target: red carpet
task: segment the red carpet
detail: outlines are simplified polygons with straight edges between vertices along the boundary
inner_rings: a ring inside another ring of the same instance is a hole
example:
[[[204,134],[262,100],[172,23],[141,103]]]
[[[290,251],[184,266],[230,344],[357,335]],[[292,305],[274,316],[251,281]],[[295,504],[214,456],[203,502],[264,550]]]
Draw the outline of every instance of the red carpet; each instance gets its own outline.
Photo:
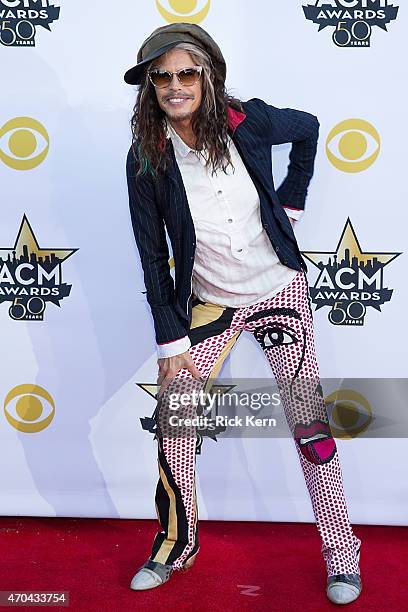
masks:
[[[364,591],[356,602],[342,607],[330,603],[325,596],[325,570],[320,552],[320,541],[314,524],[233,522],[201,522],[201,549],[193,568],[187,572],[175,574],[167,584],[148,592],[133,592],[128,587],[131,577],[147,557],[156,527],[156,521],[139,520],[36,518],[16,518],[2,517],[0,521],[1,590],[64,590],[70,592],[70,608],[56,607],[47,609],[106,612],[110,611],[145,610],[150,612],[217,611],[228,612],[232,610],[319,612],[323,610],[348,609],[355,611],[408,610],[407,561],[408,527],[355,526],[355,532],[362,539],[361,564]]]

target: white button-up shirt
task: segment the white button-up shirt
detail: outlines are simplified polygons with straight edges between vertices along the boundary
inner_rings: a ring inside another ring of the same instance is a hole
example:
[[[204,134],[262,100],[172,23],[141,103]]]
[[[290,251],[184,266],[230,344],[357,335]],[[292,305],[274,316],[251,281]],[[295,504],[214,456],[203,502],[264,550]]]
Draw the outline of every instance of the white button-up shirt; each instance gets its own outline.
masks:
[[[196,244],[192,278],[192,292],[203,301],[234,307],[248,306],[271,297],[292,281],[298,271],[284,265],[279,259],[261,222],[259,194],[231,138],[229,138],[229,148],[235,171],[229,165],[226,172],[219,170],[215,173],[206,169],[204,157],[185,143],[171,125],[167,122],[167,137],[171,138],[186,192],[196,234]],[[186,336],[173,342],[158,346],[159,357],[168,357],[186,351],[191,345],[190,339]],[[292,210],[287,210],[287,215],[292,216]]]

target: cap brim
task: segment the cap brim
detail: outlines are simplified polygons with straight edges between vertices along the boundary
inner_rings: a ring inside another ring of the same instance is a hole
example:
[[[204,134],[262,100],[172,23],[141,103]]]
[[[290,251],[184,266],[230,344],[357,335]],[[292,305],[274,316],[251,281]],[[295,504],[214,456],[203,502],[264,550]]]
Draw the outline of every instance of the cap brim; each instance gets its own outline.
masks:
[[[158,49],[136,65],[128,70],[127,71],[124,76],[124,79],[127,84],[138,85],[141,83],[141,79],[143,72],[144,67],[151,61],[155,59],[181,42],[186,42],[182,40],[176,40]]]

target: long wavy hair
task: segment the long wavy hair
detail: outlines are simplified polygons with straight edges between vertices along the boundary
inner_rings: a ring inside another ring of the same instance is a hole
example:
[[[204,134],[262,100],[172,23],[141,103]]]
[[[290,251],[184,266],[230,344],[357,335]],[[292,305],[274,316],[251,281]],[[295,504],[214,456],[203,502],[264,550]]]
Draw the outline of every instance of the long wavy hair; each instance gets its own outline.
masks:
[[[196,138],[196,150],[202,150],[206,152],[206,168],[212,168],[213,173],[220,168],[225,172],[229,164],[233,167],[228,147],[227,105],[243,112],[241,100],[228,93],[221,75],[215,69],[210,56],[202,49],[191,43],[179,43],[174,48],[182,49],[188,51],[194,63],[203,66],[201,77],[202,96],[201,103],[192,116],[192,129]],[[132,139],[133,150],[136,146],[139,162],[138,175],[148,172],[156,177],[165,171],[170,160],[166,143],[166,114],[159,106],[154,87],[148,77],[148,71],[154,60],[145,67],[142,82],[139,88],[131,119]]]

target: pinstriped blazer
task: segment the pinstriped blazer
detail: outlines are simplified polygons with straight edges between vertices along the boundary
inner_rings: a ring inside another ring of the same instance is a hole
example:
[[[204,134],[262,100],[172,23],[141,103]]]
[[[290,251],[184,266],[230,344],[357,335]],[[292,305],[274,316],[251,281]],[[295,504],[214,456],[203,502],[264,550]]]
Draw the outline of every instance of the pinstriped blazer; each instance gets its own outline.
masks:
[[[126,168],[131,220],[143,270],[147,301],[151,310],[157,344],[164,344],[186,336],[191,325],[192,299],[191,282],[196,242],[195,230],[184,186],[171,141],[167,138],[166,145],[170,154],[171,162],[165,174],[154,180],[149,173],[136,177],[139,164],[135,147],[130,147],[127,157]],[[304,210],[308,187],[313,174],[319,129],[318,118],[308,112],[287,108],[277,108],[256,97],[242,103],[244,114],[228,107],[228,131],[258,191],[262,224],[281,262],[295,270],[307,269],[307,265],[299,250],[292,226],[283,207],[287,206],[299,210]],[[272,174],[271,145],[292,143],[287,174],[279,188],[275,191]],[[166,229],[172,247],[175,269],[175,282],[171,276],[169,264],[169,251],[166,235]]]

